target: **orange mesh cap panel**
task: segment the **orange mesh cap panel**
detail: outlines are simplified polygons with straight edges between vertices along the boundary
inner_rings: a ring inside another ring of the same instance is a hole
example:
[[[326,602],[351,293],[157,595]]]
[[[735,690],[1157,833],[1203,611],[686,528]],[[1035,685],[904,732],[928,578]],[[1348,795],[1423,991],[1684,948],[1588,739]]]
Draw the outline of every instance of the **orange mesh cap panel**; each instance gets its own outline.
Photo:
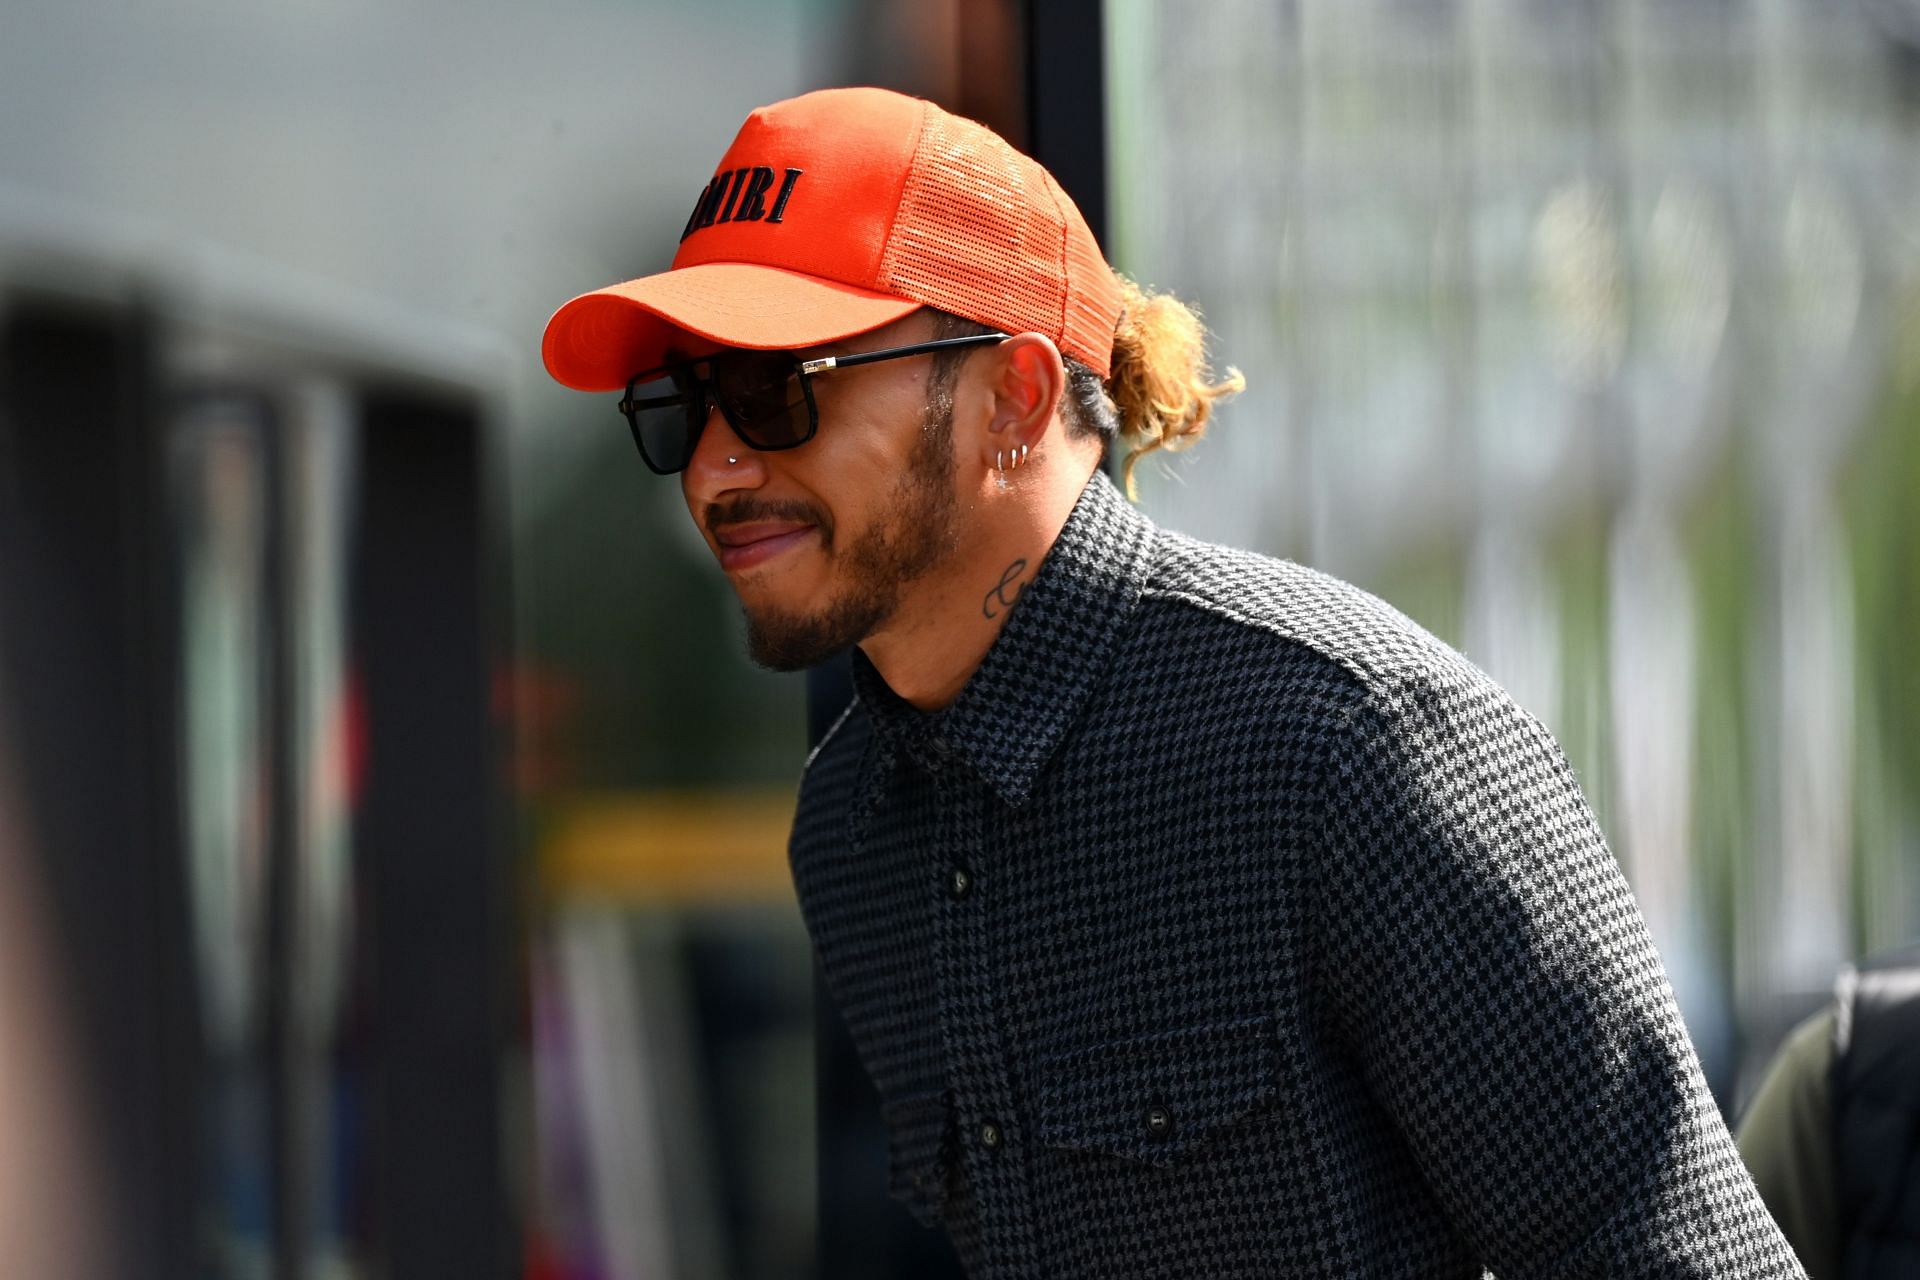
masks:
[[[1077,209],[1045,170],[988,130],[928,103],[885,90],[858,88],[819,91],[755,110],[695,199],[670,270],[587,293],[563,305],[550,320],[542,344],[547,369],[558,381],[583,390],[618,390],[633,373],[659,365],[676,343],[795,350],[838,340],[890,323],[925,304],[1011,332],[1040,332],[1105,377],[1120,306],[1118,285]]]
[[[883,267],[882,287],[932,306],[1012,332],[1034,331],[1060,337],[1064,292],[1063,234],[1058,210],[1039,167],[980,125],[940,112],[929,112]]]
[[[1076,205],[1048,172],[1044,178],[1063,211],[1065,224],[1066,292],[1064,306],[1062,350],[1077,356],[1104,379],[1109,375],[1113,341],[1123,307],[1120,285]]]

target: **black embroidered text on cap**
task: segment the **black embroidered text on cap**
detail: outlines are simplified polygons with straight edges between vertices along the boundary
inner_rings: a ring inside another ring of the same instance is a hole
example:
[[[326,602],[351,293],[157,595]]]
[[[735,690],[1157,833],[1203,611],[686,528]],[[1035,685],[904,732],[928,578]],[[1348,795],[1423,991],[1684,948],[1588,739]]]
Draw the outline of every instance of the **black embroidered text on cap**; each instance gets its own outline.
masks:
[[[717,223],[759,221],[775,224],[781,223],[789,200],[803,171],[787,167],[770,211],[764,199],[775,182],[775,172],[771,167],[757,166],[719,172],[702,191],[680,238],[682,242],[696,231]]]

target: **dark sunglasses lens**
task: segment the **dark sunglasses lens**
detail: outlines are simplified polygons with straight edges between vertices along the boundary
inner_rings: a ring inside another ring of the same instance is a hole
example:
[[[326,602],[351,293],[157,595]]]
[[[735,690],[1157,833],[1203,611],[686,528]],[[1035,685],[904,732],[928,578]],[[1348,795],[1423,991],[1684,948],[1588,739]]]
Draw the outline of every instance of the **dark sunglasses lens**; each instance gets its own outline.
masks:
[[[669,474],[683,470],[689,465],[705,415],[705,402],[698,386],[692,379],[665,374],[635,382],[628,387],[627,416],[637,444],[646,462],[656,471]]]
[[[736,432],[750,444],[763,450],[795,446],[808,438],[812,421],[806,397],[793,357],[783,353],[734,352],[713,362],[714,391]]]

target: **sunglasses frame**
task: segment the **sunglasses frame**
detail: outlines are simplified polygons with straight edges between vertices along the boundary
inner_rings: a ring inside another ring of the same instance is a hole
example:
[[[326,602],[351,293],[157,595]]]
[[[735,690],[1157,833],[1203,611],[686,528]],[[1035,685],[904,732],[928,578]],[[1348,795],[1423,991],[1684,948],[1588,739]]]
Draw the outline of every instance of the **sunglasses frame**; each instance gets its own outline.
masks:
[[[682,473],[691,462],[712,409],[716,406],[741,442],[759,452],[776,452],[796,448],[809,442],[818,431],[818,411],[810,379],[830,371],[972,345],[1004,341],[1009,335],[997,332],[940,339],[879,350],[803,360],[791,355],[792,375],[798,377],[808,417],[806,429],[798,439],[778,444],[762,444],[753,438],[754,425],[744,421],[719,393],[712,369],[713,361],[726,358],[730,352],[664,365],[638,373],[629,378],[624,396],[617,406],[626,420],[643,462],[657,475]],[[676,468],[662,468],[649,456],[642,440],[640,412],[686,405],[689,393],[635,398],[636,387],[665,377],[671,379],[677,387],[689,384],[703,402],[698,421],[688,425],[687,462]],[[694,370],[701,365],[709,366],[705,377]]]

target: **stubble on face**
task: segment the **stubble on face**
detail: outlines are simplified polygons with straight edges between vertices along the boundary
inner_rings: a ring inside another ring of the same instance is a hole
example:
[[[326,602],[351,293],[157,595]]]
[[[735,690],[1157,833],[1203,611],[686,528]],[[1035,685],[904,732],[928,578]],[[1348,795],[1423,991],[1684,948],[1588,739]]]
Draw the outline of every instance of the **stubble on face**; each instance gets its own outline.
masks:
[[[951,442],[954,405],[950,387],[932,387],[915,445],[888,501],[869,526],[840,549],[823,539],[821,551],[839,562],[840,588],[833,598],[806,612],[744,606],[749,657],[757,664],[775,671],[793,671],[815,666],[871,635],[893,616],[906,587],[938,569],[955,552],[957,510]]]

